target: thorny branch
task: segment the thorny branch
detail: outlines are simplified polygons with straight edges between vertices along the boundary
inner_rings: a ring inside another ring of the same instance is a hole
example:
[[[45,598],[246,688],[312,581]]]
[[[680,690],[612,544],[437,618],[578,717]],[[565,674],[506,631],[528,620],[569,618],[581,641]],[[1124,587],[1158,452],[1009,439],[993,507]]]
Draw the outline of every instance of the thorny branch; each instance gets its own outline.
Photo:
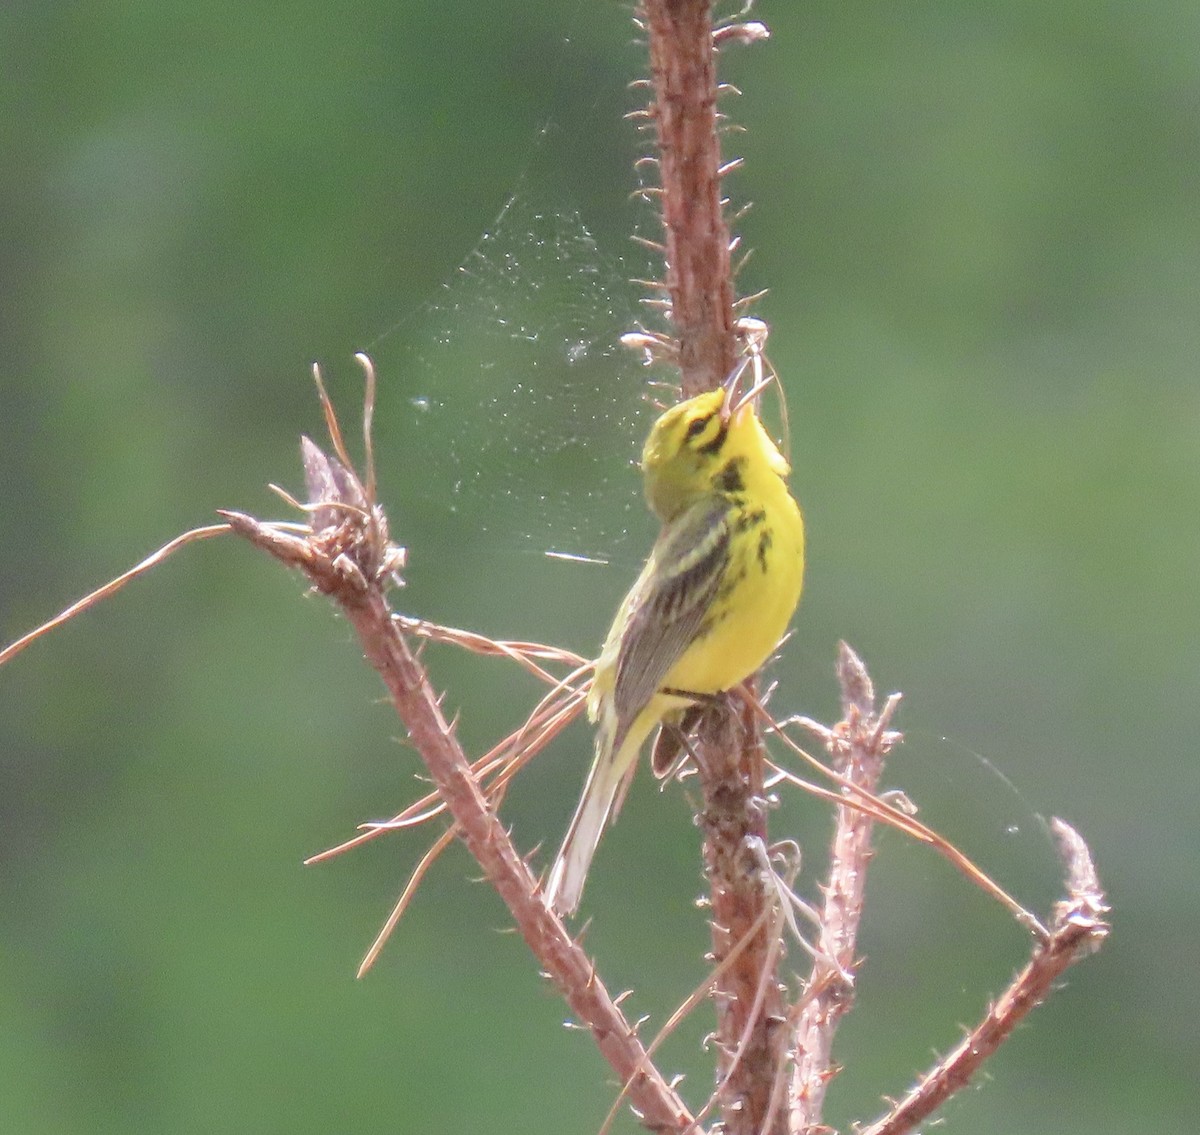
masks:
[[[828,1131],[821,1119],[826,1087],[836,1071],[831,1051],[836,1027],[852,1002],[856,941],[874,820],[898,823],[896,810],[873,798],[885,755],[900,736],[888,730],[897,695],[878,708],[866,668],[844,643],[838,661],[844,720],[832,728],[815,727],[834,759],[839,798],[830,876],[824,891],[815,961],[798,997],[789,1005],[778,972],[783,956],[780,933],[798,899],[772,866],[766,826],[766,769],[759,723],[764,711],[750,689],[739,713],[710,709],[700,721],[694,752],[706,800],[700,817],[711,896],[715,970],[680,1011],[687,1012],[711,988],[717,1009],[718,1087],[705,1111],[694,1119],[601,982],[593,963],[541,898],[539,884],[498,819],[497,808],[512,774],[580,709],[583,660],[529,643],[499,643],[392,614],[385,592],[404,566],[404,552],[390,542],[385,515],[376,503],[369,422],[374,379],[369,360],[359,356],[368,377],[366,483],[354,473],[328,400],[321,394],[334,451],[332,458],[304,438],[309,525],[266,523],[240,513],[224,513],[227,523],[186,534],[1,653],[1,664],[48,630],[142,574],[186,543],[232,530],[306,576],[346,612],[433,779],[436,791],[384,824],[373,825],[329,854],[448,810],[453,820],[423,859],[364,964],[371,960],[430,863],[453,836],[460,836],[511,911],[518,930],[613,1068],[644,1125],[655,1132],[700,1132],[698,1119],[715,1105],[722,1135],[811,1135]],[[713,27],[708,0],[643,0],[638,17],[649,41],[652,99],[641,115],[656,136],[660,185],[644,192],[661,205],[663,241],[647,243],[664,256],[665,281],[656,285],[671,334],[642,331],[625,337],[629,344],[677,361],[684,395],[713,387],[732,369],[738,352],[739,312],[756,296],[734,299],[731,240],[720,180],[739,163],[722,161],[715,62],[719,47],[757,43],[768,35],[763,25],[739,19]],[[863,1135],[903,1135],[963,1086],[1074,961],[1100,947],[1107,933],[1106,904],[1085,844],[1073,830],[1057,819],[1054,824],[1067,867],[1066,897],[1057,905],[1047,934],[1033,918],[1021,919],[1036,932],[1032,957],[967,1038]],[[411,640],[430,636],[510,658],[555,687],[525,726],[471,765],[445,717]],[[548,661],[577,667],[566,679],[554,679]],[[906,830],[922,839],[934,835],[914,821]]]
[[[1030,960],[988,1010],[981,1022],[886,1115],[861,1131],[859,1135],[905,1135],[966,1084],[1026,1015],[1047,997],[1068,967],[1099,949],[1110,931],[1105,916],[1109,909],[1087,846],[1076,831],[1059,818],[1051,822],[1066,870],[1066,897],[1055,905],[1050,925],[1050,940],[1036,947]]]
[[[801,1010],[794,1031],[794,1056],[789,1097],[791,1131],[808,1132],[820,1124],[826,1087],[836,1070],[830,1053],[839,1021],[852,1005],[852,985],[840,975],[853,973],[856,966],[855,945],[861,918],[874,821],[871,815],[845,804],[838,806],[829,877],[821,919],[824,954],[816,959],[807,985],[818,991]],[[843,722],[825,735],[836,769],[869,794],[876,790],[886,755],[899,736],[887,730],[899,699],[890,697],[881,711],[876,709],[873,685],[863,663],[844,641],[839,647],[837,670],[842,693]]]
[[[358,635],[367,659],[380,675],[463,840],[510,911],[520,933],[623,1082],[629,1081],[629,1095],[647,1128],[657,1132],[686,1131],[693,1121],[686,1107],[646,1055],[641,1042],[596,973],[595,966],[542,899],[537,881],[489,804],[424,671],[387,602],[385,589],[403,555],[388,540],[385,516],[352,471],[334,424],[331,428],[340,457],[328,457],[305,438],[304,453],[310,496],[311,530],[305,535],[234,512],[223,513],[235,532],[289,566],[302,570],[316,589],[338,603]],[[374,386],[368,360],[362,357],[370,388]]]
[[[714,28],[710,0],[642,0],[637,21],[646,33],[650,65],[650,105],[637,113],[654,133],[659,185],[645,195],[660,208],[664,281],[656,286],[666,297],[647,300],[663,308],[670,335],[629,336],[626,342],[666,355],[677,364],[684,397],[715,388],[731,372],[738,354],[737,314],[741,306],[734,293],[733,248],[721,181],[741,163],[722,158],[716,57],[722,46],[751,44],[766,36],[765,27],[736,20]],[[722,973],[712,992],[716,1011],[717,1101],[722,1130],[729,1135],[767,1135],[784,1129],[784,1118],[774,1087],[786,1062],[783,990],[777,971],[782,955],[767,917],[776,896],[754,852],[768,845],[764,758],[758,717],[747,705],[740,717],[720,708],[704,715],[693,746],[704,802],[699,815],[708,888],[714,960]],[[724,965],[735,943],[747,943],[734,964]]]
[[[729,234],[721,185],[723,170],[717,119],[716,53],[709,0],[643,0],[640,18],[647,35],[654,98],[645,113],[654,127],[660,182],[656,196],[660,204],[671,332],[675,340],[684,397],[717,387],[734,366],[734,299]]]
[[[377,949],[427,867],[450,839],[460,835],[512,912],[519,931],[620,1078],[622,1089],[650,1131],[700,1132],[699,1118],[724,1101],[723,1091],[754,1053],[748,1042],[772,992],[784,923],[798,936],[788,904],[803,906],[786,875],[776,874],[764,844],[750,840],[745,868],[753,867],[771,898],[649,1048],[642,1045],[588,958],[540,897],[539,885],[499,822],[496,809],[512,776],[579,708],[584,685],[582,660],[566,651],[525,642],[499,642],[390,613],[385,591],[404,564],[404,552],[390,542],[385,515],[373,499],[373,476],[365,487],[354,473],[322,389],[336,459],[304,440],[310,524],[265,523],[239,513],[223,513],[228,523],[185,534],[0,654],[8,659],[76,612],[99,601],[189,542],[232,530],[308,576],[315,587],[339,603],[360,635],[368,658],[381,674],[437,789],[390,821],[373,825],[329,855],[396,828],[422,822],[448,809],[455,820],[423,858],[373,952]],[[769,728],[840,787],[837,832],[814,969],[796,1001],[771,1023],[787,1050],[762,1088],[766,1104],[764,1131],[782,1114],[792,1135],[827,1133],[820,1116],[825,1087],[836,1069],[829,1057],[836,1024],[849,1006],[871,824],[879,818],[936,847],[1011,910],[1015,904],[937,834],[871,794],[886,753],[900,738],[888,728],[899,695],[892,695],[877,712],[870,678],[858,657],[843,643],[837,668],[843,691],[843,720],[831,728],[803,722],[824,740],[839,768],[827,769],[794,745],[776,722]],[[1017,920],[1035,932],[1032,957],[962,1043],[916,1082],[916,1087],[862,1135],[904,1135],[965,1084],[1035,1005],[1047,996],[1068,966],[1099,948],[1108,933],[1106,902],[1084,841],[1068,825],[1057,819],[1052,823],[1067,867],[1066,897],[1055,906],[1049,931],[1017,907]],[[511,659],[554,686],[519,730],[469,766],[410,643],[412,637],[430,638]],[[743,1032],[725,1053],[714,1099],[694,1118],[651,1060],[660,1038],[713,987],[725,989],[724,978],[761,939],[769,947],[743,1011]],[[542,666],[553,661],[575,669],[557,681]],[[744,713],[768,717],[760,701],[743,698]],[[373,377],[369,360],[360,356],[368,377],[368,423]],[[726,728],[717,714],[708,728]]]
[[[740,720],[720,710],[703,714],[693,750],[705,801],[700,816],[712,914],[713,956],[723,974],[714,987],[718,1065],[717,1103],[724,1135],[771,1135],[821,1131],[825,1088],[836,1071],[831,1050],[839,1021],[851,1005],[856,942],[874,818],[894,810],[863,805],[878,783],[887,749],[900,738],[887,729],[898,698],[877,709],[869,676],[860,660],[843,643],[837,668],[843,692],[843,722],[823,736],[846,783],[839,806],[817,956],[801,998],[788,1009],[778,971],[782,958],[766,917],[773,900],[771,881],[754,860],[753,849],[769,847],[760,722],[747,701]],[[657,152],[644,163],[658,170],[660,184],[643,194],[660,208],[662,243],[643,242],[663,256],[664,281],[649,285],[663,296],[646,300],[663,311],[670,334],[646,332],[626,336],[627,343],[676,362],[684,397],[715,386],[731,368],[737,353],[738,312],[757,296],[734,300],[733,250],[721,180],[741,163],[721,156],[718,98],[725,91],[716,78],[717,51],[727,43],[752,44],[768,37],[765,26],[743,20],[749,6],[725,26],[713,28],[710,0],[643,0],[637,17],[648,38],[651,103],[636,115],[655,136]],[[1041,925],[932,832],[927,834],[1035,932],[1035,955],[1052,947]],[[944,1077],[934,1077],[922,1098],[938,1097]],[[741,949],[736,965],[725,965],[733,942]],[[780,1107],[780,1086],[788,1083],[787,1109]]]

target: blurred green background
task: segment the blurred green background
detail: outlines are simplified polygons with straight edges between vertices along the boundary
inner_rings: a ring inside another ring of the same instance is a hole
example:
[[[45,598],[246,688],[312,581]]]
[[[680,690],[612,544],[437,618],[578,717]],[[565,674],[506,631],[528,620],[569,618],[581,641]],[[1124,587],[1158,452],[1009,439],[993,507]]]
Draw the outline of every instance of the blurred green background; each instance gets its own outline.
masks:
[[[808,587],[775,704],[829,720],[837,713],[831,661],[840,636],[862,651],[882,689],[903,689],[908,740],[888,777],[1042,912],[1054,896],[1055,864],[1037,817],[1063,814],[1089,838],[1115,906],[1113,938],[990,1064],[991,1080],[948,1109],[946,1130],[986,1133],[1191,1131],[1199,1077],[1196,694],[1200,663],[1195,585],[1200,544],[1200,9],[1193,3],[822,3],[761,3],[772,42],[725,56],[747,168],[729,183],[736,202],[752,199],[744,291],[770,286],[771,353],[789,388],[794,479],[811,527]],[[640,368],[612,344],[638,317],[643,261],[626,238],[654,220],[630,195],[641,142],[625,120],[644,61],[622,3],[29,3],[0,10],[0,635],[10,639],[223,505],[284,517],[267,481],[299,487],[296,435],[322,431],[307,368],[320,359],[351,423],[361,388],[351,352],[370,346],[383,381],[378,428],[383,495],[412,562],[403,610],[496,635],[539,637],[591,653],[651,537],[628,463],[649,420]],[[357,963],[429,836],[406,832],[321,868],[299,861],[413,798],[417,765],[344,623],[264,557],[226,539],[195,547],[0,671],[0,1130],[26,1133],[415,1130],[596,1131],[615,1092],[587,1036],[561,1029],[564,1012],[459,849],[438,864],[374,972],[355,983]],[[885,834],[868,905],[859,1008],[841,1035],[829,1121],[868,1119],[976,1017],[1027,951],[1011,923],[939,862]],[[597,859],[585,904],[601,972],[658,1026],[705,972],[695,837],[683,792],[658,793],[645,777]],[[431,648],[427,657],[475,752],[517,723],[541,691],[502,665]],[[521,846],[557,843],[578,794],[591,743],[578,727],[515,788],[506,811]],[[811,894],[829,821],[822,807],[788,795],[774,829],[804,842]],[[694,1102],[707,1093],[704,1008],[666,1050]],[[607,556],[610,567],[549,560],[550,548]]]

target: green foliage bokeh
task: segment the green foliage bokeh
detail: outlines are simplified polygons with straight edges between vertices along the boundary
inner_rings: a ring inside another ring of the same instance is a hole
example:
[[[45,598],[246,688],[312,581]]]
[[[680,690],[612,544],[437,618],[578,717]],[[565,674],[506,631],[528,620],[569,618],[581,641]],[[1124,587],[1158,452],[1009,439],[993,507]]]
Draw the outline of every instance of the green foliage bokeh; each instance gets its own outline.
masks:
[[[832,658],[840,636],[861,649],[881,687],[903,689],[911,738],[890,772],[954,835],[997,826],[994,863],[1043,906],[1053,897],[1054,863],[1035,816],[1061,813],[1089,838],[1117,908],[1113,939],[995,1060],[992,1082],[950,1108],[949,1131],[1182,1131],[1197,1102],[1197,764],[1192,723],[1200,665],[1195,579],[1200,558],[1200,322],[1200,13],[1193,4],[958,3],[761,3],[773,40],[722,60],[745,96],[727,108],[750,132],[730,139],[748,163],[729,184],[735,201],[751,199],[744,290],[770,286],[771,354],[788,387],[795,482],[809,519],[812,559],[796,635],[777,671],[786,709],[833,716]],[[9,5],[0,16],[0,481],[0,637],[9,640],[219,506],[282,515],[265,483],[299,484],[296,436],[322,430],[306,372],[321,359],[350,421],[360,388],[350,354],[370,345],[383,381],[378,428],[383,495],[412,563],[404,610],[501,636],[537,637],[592,652],[649,536],[628,462],[646,420],[638,370],[611,342],[640,315],[629,231],[653,232],[653,217],[629,197],[638,147],[626,84],[644,65],[623,4],[139,4]],[[301,870],[300,860],[410,800],[417,766],[344,624],[264,558],[229,540],[194,547],[0,673],[0,1130],[55,1133],[424,1130],[594,1131],[614,1093],[586,1035],[560,1029],[564,1011],[457,848],[434,871],[375,971],[357,984],[353,969],[424,845],[422,834],[395,835],[332,865]],[[1025,952],[1023,937],[949,872],[888,836],[870,896],[860,1008],[841,1038],[833,1122],[868,1117],[979,1013]],[[586,901],[601,970],[658,1024],[704,972],[695,839],[683,793],[640,783],[597,863]],[[432,649],[427,657],[474,751],[515,725],[540,691],[499,665]],[[525,775],[508,809],[522,846],[559,839],[591,752],[581,727]],[[811,891],[828,822],[820,807],[787,798],[776,829],[804,843]],[[666,1059],[704,1097],[703,1008]],[[608,569],[546,559],[548,545],[613,553]]]

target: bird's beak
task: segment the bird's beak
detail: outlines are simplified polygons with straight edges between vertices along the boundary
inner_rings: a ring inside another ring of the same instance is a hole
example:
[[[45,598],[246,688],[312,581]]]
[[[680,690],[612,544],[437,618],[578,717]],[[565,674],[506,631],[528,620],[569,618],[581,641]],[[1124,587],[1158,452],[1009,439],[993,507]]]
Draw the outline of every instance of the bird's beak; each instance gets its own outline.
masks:
[[[725,395],[721,411],[721,420],[727,423],[730,419],[742,406],[745,402],[745,397],[739,394],[739,386],[750,361],[749,357],[743,357],[737,364],[722,386]]]
[[[722,410],[722,420],[727,421],[756,399],[759,394],[774,380],[770,374],[764,374],[761,367],[751,367],[755,357],[749,355],[740,360],[724,384],[725,398]],[[738,391],[743,377],[749,368],[757,379],[746,391]]]

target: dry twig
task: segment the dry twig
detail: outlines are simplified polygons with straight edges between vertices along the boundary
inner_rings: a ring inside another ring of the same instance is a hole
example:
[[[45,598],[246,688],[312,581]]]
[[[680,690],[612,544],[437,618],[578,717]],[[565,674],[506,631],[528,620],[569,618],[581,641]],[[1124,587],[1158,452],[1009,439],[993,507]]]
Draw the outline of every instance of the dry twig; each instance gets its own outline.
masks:
[[[898,695],[876,708],[873,686],[860,659],[842,643],[838,663],[844,721],[820,732],[834,758],[833,790],[786,778],[838,803],[831,865],[811,973],[790,1006],[780,976],[784,930],[803,903],[774,869],[767,828],[767,762],[760,735],[763,721],[807,760],[752,696],[701,713],[692,754],[705,797],[700,816],[712,915],[714,972],[668,1022],[667,1031],[711,989],[717,1012],[717,1086],[709,1106],[719,1110],[721,1135],[813,1135],[821,1130],[825,1091],[836,1070],[831,1051],[838,1023],[851,1005],[855,950],[874,821],[888,822],[942,851],[1035,933],[1032,958],[966,1039],[863,1135],[902,1135],[963,1086],[1073,961],[1098,948],[1107,933],[1106,906],[1086,845],[1066,823],[1054,822],[1068,871],[1067,890],[1047,929],[938,835],[874,795],[885,754],[898,737],[888,729]],[[0,653],[0,665],[38,637],[151,568],[183,544],[232,530],[305,576],[345,612],[429,771],[436,790],[311,861],[322,860],[387,832],[449,814],[448,824],[421,859],[359,972],[370,966],[431,864],[456,835],[462,839],[507,905],[522,936],[612,1066],[628,1097],[649,1130],[699,1132],[696,1119],[651,1060],[659,1039],[645,1048],[597,975],[593,963],[541,898],[539,884],[498,819],[497,808],[513,776],[580,711],[588,663],[568,652],[526,642],[502,642],[396,615],[388,608],[387,589],[400,583],[406,554],[390,540],[386,517],[377,503],[370,430],[375,380],[369,358],[358,356],[368,379],[364,415],[365,475],[356,475],[328,397],[320,390],[333,456],[303,438],[309,525],[268,523],[237,512],[222,513],[227,523],[189,532]],[[637,115],[656,136],[657,156],[640,164],[657,171],[661,184],[640,190],[661,212],[663,240],[641,242],[664,258],[664,280],[644,282],[666,320],[665,331],[640,330],[624,336],[625,344],[677,365],[684,396],[715,387],[749,348],[745,311],[762,293],[734,298],[734,250],[720,181],[740,164],[723,158],[715,60],[719,49],[763,41],[766,27],[739,17],[714,29],[708,0],[642,0],[638,18],[649,39],[651,103]],[[552,687],[522,727],[470,764],[412,646],[413,638],[440,641],[509,659]]]
[[[724,28],[713,28],[709,0],[642,0],[638,19],[648,38],[652,98],[644,115],[655,131],[659,188],[647,199],[661,208],[666,301],[651,300],[664,307],[673,342],[668,356],[678,365],[684,397],[715,388],[736,364],[738,347],[735,321],[741,309],[734,292],[730,236],[721,181],[737,165],[722,159],[717,104],[716,56],[720,46],[758,42],[764,29],[734,21]],[[715,991],[720,1124],[727,1135],[769,1135],[783,1125],[772,1121],[772,1090],[787,1053],[782,986],[775,972],[780,958],[763,913],[770,909],[774,894],[755,861],[753,847],[768,845],[763,754],[756,715],[748,711],[736,720],[729,712],[706,713],[695,748],[704,802],[700,815],[704,862],[709,887],[714,958],[720,966],[737,943],[748,942],[734,965],[723,967]],[[653,352],[656,336],[646,334],[630,344]]]
[[[1016,975],[1010,985],[988,1009],[982,1021],[899,1102],[885,1116],[861,1130],[860,1135],[903,1135],[931,1114],[954,1093],[962,1089],[1026,1015],[1047,997],[1068,967],[1099,949],[1110,931],[1105,916],[1109,909],[1088,849],[1080,834],[1059,818],[1051,822],[1066,869],[1066,896],[1054,908],[1048,941],[1038,943],[1027,965]]]
[[[594,965],[542,899],[538,884],[487,799],[400,624],[393,617],[384,593],[404,555],[388,540],[384,513],[347,463],[335,422],[329,428],[340,458],[328,457],[309,442],[304,447],[310,491],[311,532],[300,533],[235,512],[222,513],[236,532],[289,567],[301,569],[316,589],[336,601],[357,633],[369,662],[378,671],[462,838],[511,913],[521,935],[582,1023],[592,1031],[596,1043],[622,1082],[629,1081],[629,1097],[649,1130],[663,1132],[685,1131],[694,1125],[686,1106],[646,1056],[644,1047],[597,975]],[[374,382],[368,360],[362,359],[370,390]],[[322,391],[328,418],[333,414]]]
[[[851,1004],[852,985],[840,975],[853,973],[856,966],[855,946],[862,910],[874,817],[845,803],[838,807],[830,870],[821,920],[823,946],[836,969],[825,958],[817,958],[808,981],[809,988],[821,990],[808,1001],[795,1024],[794,1041],[795,1058],[789,1092],[790,1130],[805,1133],[819,1127],[826,1087],[836,1071],[830,1054],[838,1023]],[[887,729],[897,701],[889,699],[882,711],[876,709],[873,685],[859,657],[844,642],[840,644],[837,671],[842,693],[843,721],[830,735],[841,743],[830,746],[848,780],[865,793],[875,794],[886,753],[893,741]]]

